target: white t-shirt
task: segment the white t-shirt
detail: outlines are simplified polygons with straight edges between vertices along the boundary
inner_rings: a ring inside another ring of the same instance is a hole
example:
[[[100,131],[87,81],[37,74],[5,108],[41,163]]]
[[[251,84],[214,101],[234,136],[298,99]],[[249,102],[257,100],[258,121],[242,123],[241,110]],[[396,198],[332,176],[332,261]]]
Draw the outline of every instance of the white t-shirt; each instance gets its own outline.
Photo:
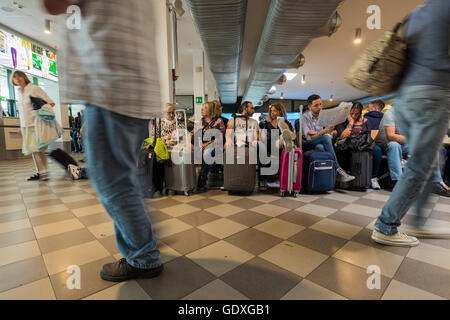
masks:
[[[35,124],[36,111],[32,107],[31,103],[30,96],[40,98],[44,100],[49,104],[55,103],[40,87],[30,83],[25,87],[23,94],[19,89],[18,106],[20,122],[21,127],[33,127]]]
[[[231,118],[228,122],[228,126],[231,126],[232,129],[235,129],[235,133],[237,145],[241,145],[245,144],[246,140],[246,122],[244,118]],[[250,144],[254,141],[256,141],[257,135],[256,133],[259,132],[259,125],[257,121],[249,117],[247,127],[248,125],[248,143]],[[234,127],[234,122],[236,119],[236,130]],[[234,138],[233,133],[231,136],[234,143]]]

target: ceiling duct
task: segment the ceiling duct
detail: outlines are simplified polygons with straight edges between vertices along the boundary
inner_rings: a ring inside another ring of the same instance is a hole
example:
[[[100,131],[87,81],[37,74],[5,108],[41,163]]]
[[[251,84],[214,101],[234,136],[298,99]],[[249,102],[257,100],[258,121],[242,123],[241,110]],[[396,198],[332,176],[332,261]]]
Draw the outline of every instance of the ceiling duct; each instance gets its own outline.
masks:
[[[343,0],[272,0],[268,13],[265,24],[244,95],[243,99],[254,102],[259,101],[286,70],[298,58],[312,39],[322,36],[329,36],[338,30],[341,23],[341,19],[336,10]]]
[[[247,5],[247,0],[186,0],[186,3],[190,9],[195,25],[202,41],[206,57],[212,73],[215,79],[222,103],[228,104],[235,103],[237,99],[240,61],[241,55]]]
[[[285,83],[286,83],[287,79],[286,75],[282,74],[280,78],[275,82],[275,84],[282,85]]]

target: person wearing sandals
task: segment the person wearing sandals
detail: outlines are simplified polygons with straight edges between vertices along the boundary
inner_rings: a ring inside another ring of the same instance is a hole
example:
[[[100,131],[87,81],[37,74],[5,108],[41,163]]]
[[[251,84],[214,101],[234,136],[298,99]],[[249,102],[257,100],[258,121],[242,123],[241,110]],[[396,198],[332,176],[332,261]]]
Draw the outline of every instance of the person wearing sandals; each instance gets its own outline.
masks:
[[[47,147],[39,149],[38,146],[35,131],[35,120],[37,111],[33,110],[30,97],[40,98],[46,101],[50,105],[54,108],[55,104],[41,88],[31,83],[26,74],[20,71],[14,71],[11,76],[11,83],[15,86],[19,86],[19,101],[18,106],[23,143],[22,148],[22,153],[25,155],[32,155],[33,161],[36,169],[36,173],[27,179],[28,181],[39,180],[44,181],[48,180],[48,169],[46,155]]]

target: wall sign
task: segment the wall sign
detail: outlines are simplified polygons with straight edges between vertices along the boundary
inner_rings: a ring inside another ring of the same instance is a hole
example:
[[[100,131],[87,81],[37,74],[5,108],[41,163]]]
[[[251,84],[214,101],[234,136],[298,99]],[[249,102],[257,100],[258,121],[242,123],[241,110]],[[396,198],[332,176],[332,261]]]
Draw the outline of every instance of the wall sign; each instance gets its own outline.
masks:
[[[201,97],[196,97],[196,102],[197,104],[201,104],[203,100],[203,98]]]
[[[40,46],[25,40],[13,34],[0,29],[0,65],[25,72],[36,76],[56,81],[58,81],[56,53],[52,51],[41,47]]]

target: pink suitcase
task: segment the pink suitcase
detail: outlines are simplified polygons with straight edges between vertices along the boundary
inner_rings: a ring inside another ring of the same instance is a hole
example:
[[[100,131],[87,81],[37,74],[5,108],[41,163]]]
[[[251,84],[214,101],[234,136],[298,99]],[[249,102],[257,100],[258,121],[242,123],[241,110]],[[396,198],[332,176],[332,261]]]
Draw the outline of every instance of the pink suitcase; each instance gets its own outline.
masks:
[[[283,196],[293,194],[294,197],[297,197],[301,190],[303,154],[301,149],[295,148],[290,152],[282,151],[280,169],[280,194],[283,198]]]

